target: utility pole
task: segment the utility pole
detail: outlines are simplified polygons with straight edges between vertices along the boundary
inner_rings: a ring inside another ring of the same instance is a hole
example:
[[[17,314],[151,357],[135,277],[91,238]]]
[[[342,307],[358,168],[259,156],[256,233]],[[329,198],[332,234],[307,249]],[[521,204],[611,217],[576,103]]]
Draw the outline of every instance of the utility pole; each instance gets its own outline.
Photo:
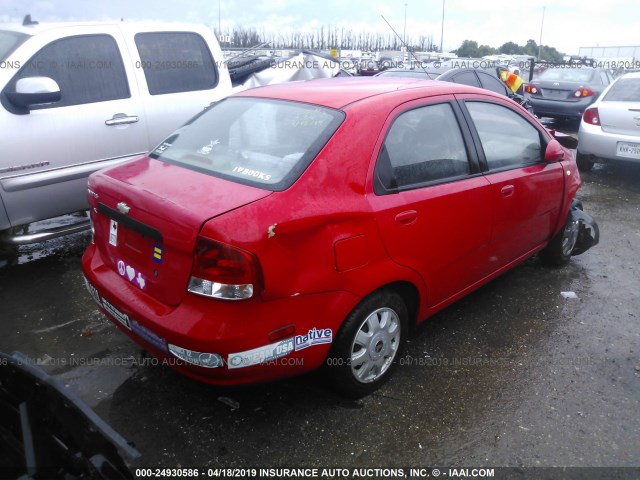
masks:
[[[443,0],[442,7],[442,17],[441,34],[440,53],[444,52],[443,51],[443,44],[444,26],[445,6],[445,0]]]
[[[408,4],[406,2],[404,5],[405,9],[404,16],[404,25],[403,42],[406,47],[406,26],[407,12],[407,8]]]
[[[542,20],[541,25],[540,35],[539,42],[538,57],[538,61],[542,60],[541,59],[542,36],[543,31],[544,19],[546,6],[543,6]]]

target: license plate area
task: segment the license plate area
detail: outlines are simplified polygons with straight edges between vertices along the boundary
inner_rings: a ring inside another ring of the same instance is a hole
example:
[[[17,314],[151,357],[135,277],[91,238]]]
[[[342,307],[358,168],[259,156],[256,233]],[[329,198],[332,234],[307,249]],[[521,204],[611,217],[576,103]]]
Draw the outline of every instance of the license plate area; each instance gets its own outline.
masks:
[[[617,142],[617,155],[621,157],[637,159],[640,159],[640,144],[636,143],[626,142]]]

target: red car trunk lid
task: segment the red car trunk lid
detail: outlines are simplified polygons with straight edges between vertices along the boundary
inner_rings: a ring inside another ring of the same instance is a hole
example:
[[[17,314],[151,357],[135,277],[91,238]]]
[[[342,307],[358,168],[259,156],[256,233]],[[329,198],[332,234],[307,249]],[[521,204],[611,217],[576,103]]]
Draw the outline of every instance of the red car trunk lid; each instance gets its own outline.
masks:
[[[191,270],[195,243],[202,226],[207,220],[268,196],[270,191],[235,183],[145,157],[95,174],[90,179],[90,188],[97,195],[94,218],[95,242],[107,264],[127,282],[168,305],[177,305],[185,294]]]

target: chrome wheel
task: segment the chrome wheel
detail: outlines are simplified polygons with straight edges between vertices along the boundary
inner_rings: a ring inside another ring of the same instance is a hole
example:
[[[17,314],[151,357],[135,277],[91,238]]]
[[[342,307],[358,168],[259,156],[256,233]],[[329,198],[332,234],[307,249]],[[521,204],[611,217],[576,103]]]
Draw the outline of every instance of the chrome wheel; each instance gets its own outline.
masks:
[[[565,226],[562,238],[561,251],[564,256],[569,257],[574,248],[577,241],[578,236],[579,232],[579,222],[574,221],[569,223]]]
[[[350,349],[350,362],[352,374],[356,380],[362,383],[368,383],[376,381],[389,369],[398,351],[401,339],[401,333],[400,320],[398,314],[390,308],[385,307],[376,310],[367,316],[358,329]]]

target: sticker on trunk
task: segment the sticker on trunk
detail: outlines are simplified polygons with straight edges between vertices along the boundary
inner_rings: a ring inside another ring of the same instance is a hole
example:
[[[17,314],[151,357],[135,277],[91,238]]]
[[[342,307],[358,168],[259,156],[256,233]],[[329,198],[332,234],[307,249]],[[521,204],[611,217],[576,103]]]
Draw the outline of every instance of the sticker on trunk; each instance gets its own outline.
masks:
[[[118,224],[115,220],[111,219],[110,221],[109,236],[109,243],[113,246],[117,246],[117,238]]]
[[[145,290],[146,284],[146,280],[142,273],[138,271],[132,266],[127,264],[122,260],[117,260],[117,270],[120,275],[131,283],[137,285],[140,289]]]

